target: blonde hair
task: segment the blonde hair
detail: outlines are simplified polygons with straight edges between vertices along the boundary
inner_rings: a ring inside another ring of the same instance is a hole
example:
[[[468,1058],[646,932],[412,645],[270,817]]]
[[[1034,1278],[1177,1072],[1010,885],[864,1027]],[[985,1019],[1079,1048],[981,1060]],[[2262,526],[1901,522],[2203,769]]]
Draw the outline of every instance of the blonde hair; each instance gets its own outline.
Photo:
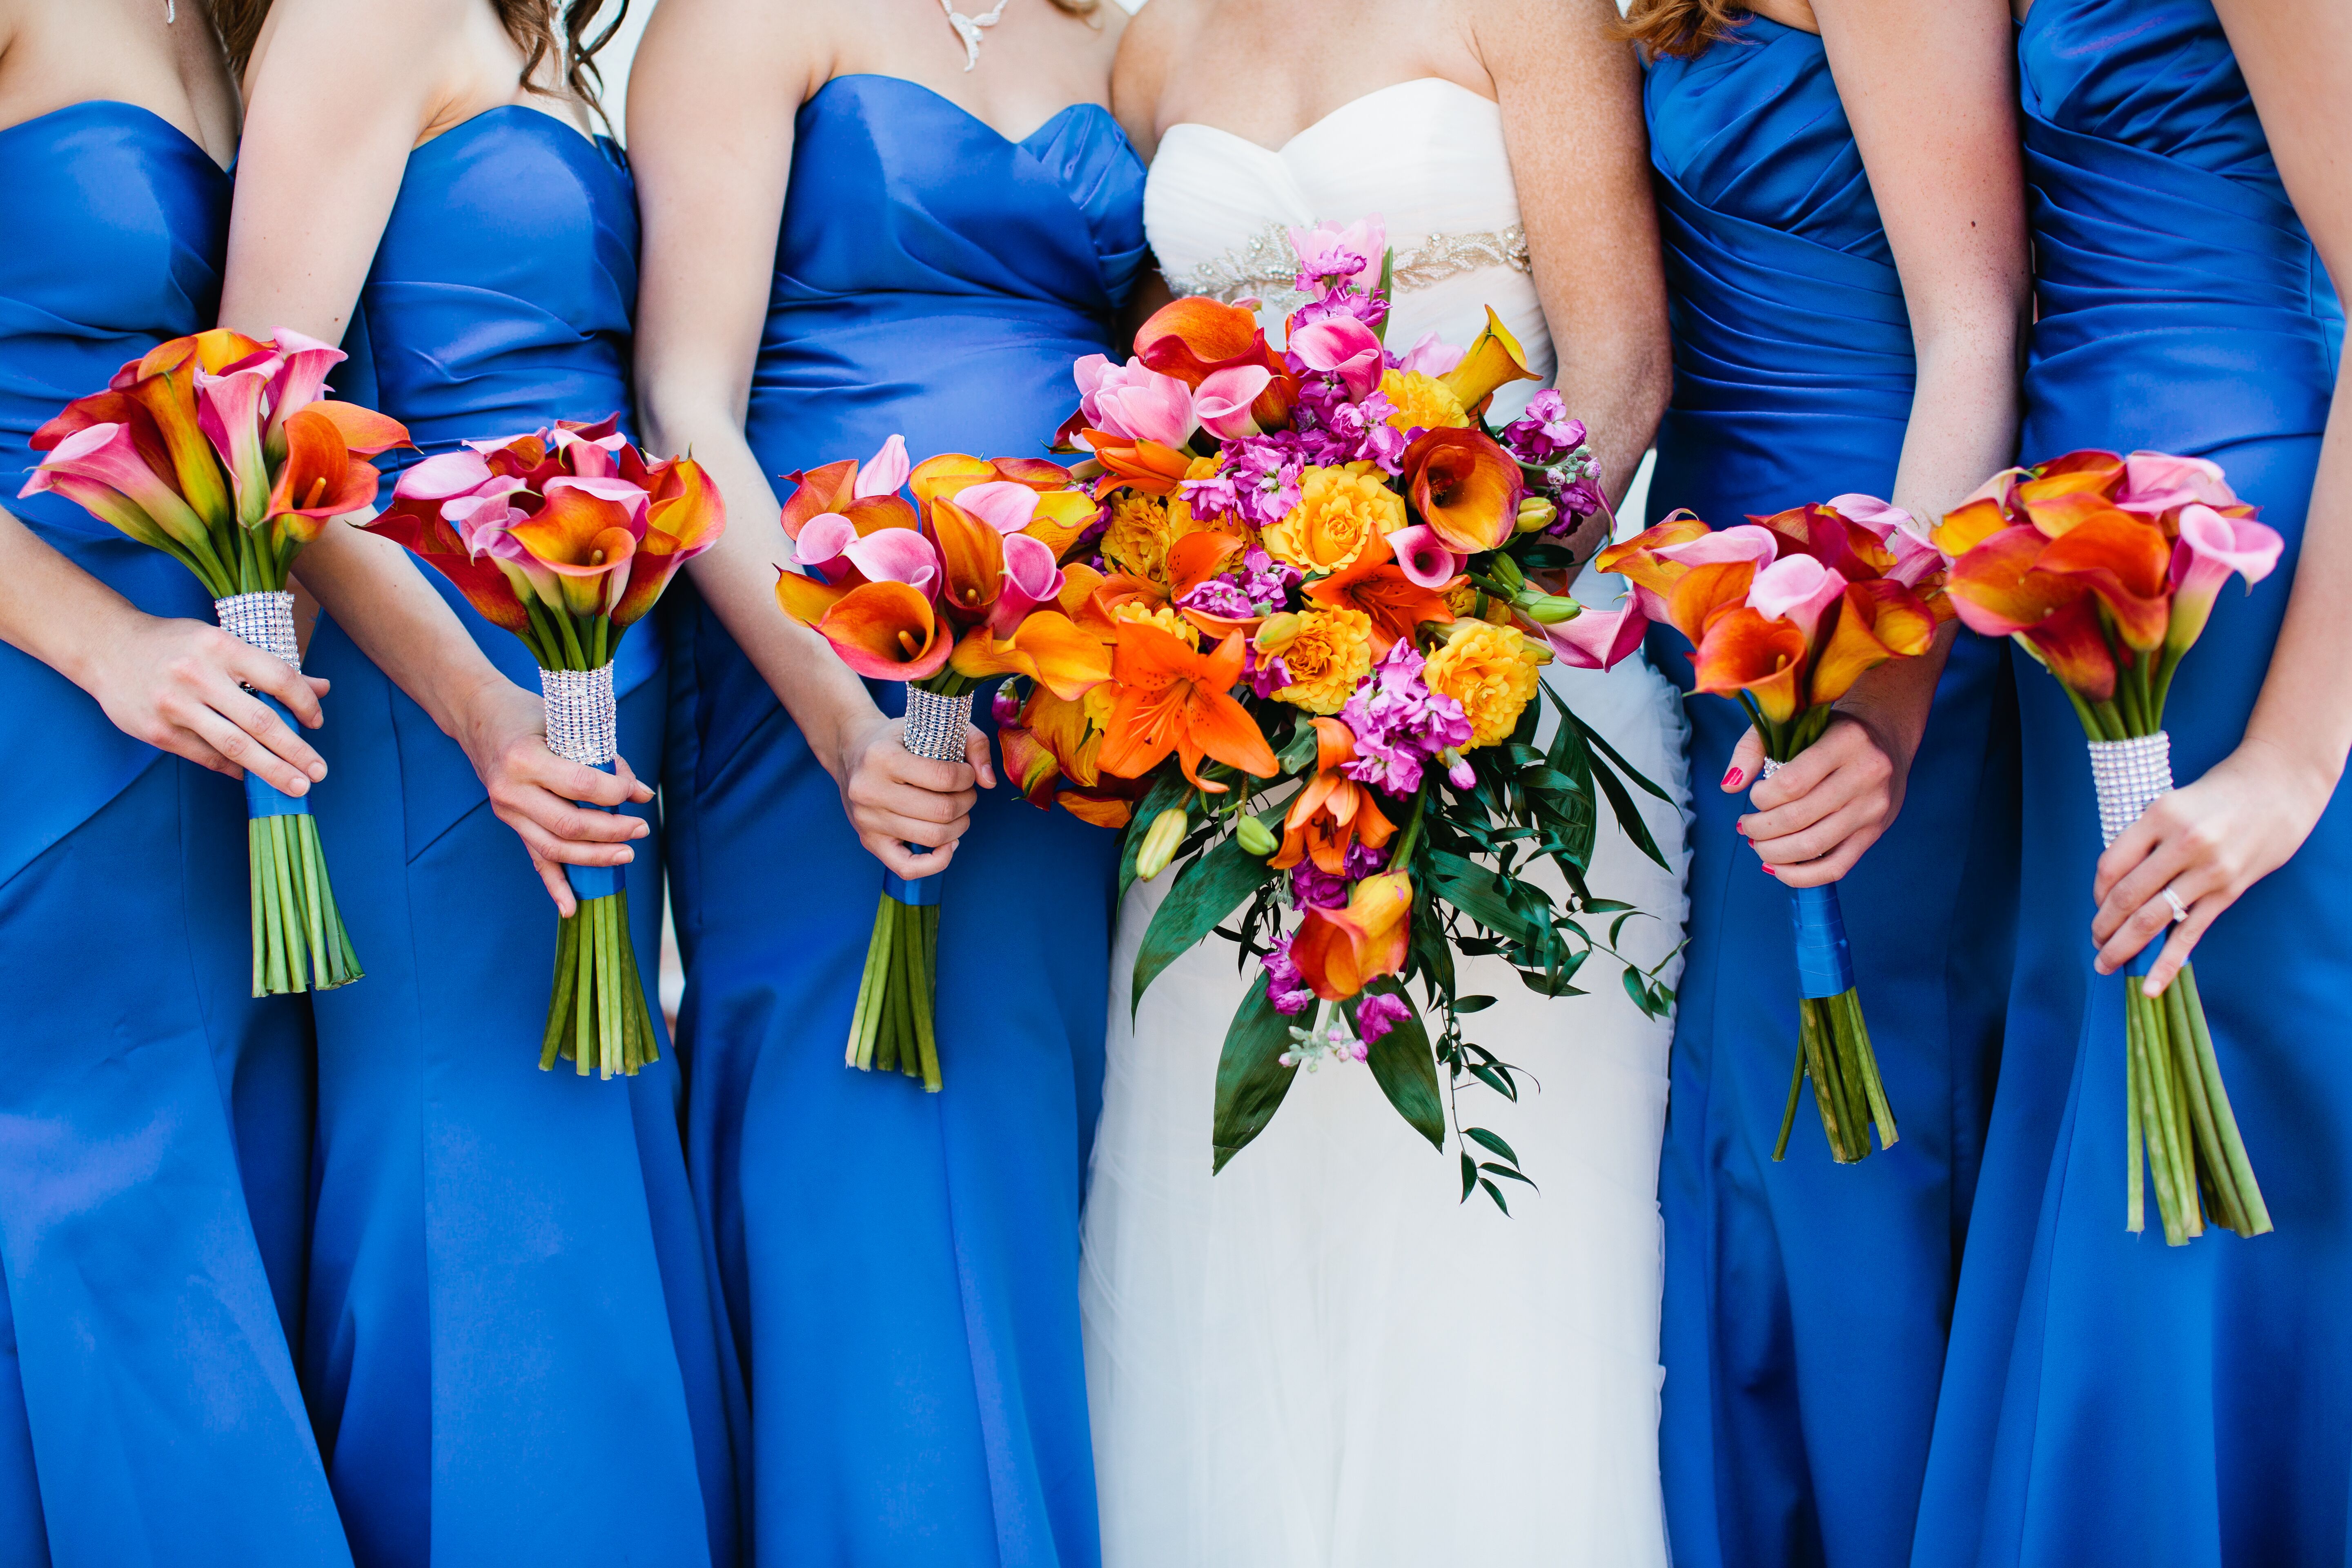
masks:
[[[1716,41],[1733,35],[1748,14],[1738,0],[1634,0],[1620,27],[1620,36],[1638,43],[1648,55],[1688,58],[1699,54]]]

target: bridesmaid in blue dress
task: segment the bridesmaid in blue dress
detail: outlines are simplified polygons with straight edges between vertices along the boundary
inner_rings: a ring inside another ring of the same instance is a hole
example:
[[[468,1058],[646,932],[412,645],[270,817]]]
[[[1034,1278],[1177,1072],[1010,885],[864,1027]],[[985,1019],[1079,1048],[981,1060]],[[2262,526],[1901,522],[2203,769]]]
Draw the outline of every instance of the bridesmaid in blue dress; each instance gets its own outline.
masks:
[[[2010,1026],[1914,1560],[1921,1568],[2126,1562],[2185,1568],[2290,1568],[2346,1563],[2352,1459],[2352,1073],[2343,1047],[2352,1026],[2352,812],[2336,785],[2352,740],[2345,605],[2352,500],[2337,379],[2344,317],[2329,279],[2352,263],[2352,189],[2340,152],[2352,137],[2352,28],[2327,0],[2035,0],[2018,38],[2039,303],[2027,373],[2023,455],[2029,461],[2090,446],[2208,456],[2287,542],[2278,572],[2248,594],[2225,593],[2166,704],[2177,790],[2103,856],[2082,732],[2056,683],[2037,671],[2019,674],[2025,778],[2023,914]],[[2214,1228],[2181,1249],[2124,1229],[2123,962],[2170,925],[2166,887],[2190,910],[2149,978],[2161,983],[2191,942],[2221,1071],[2276,1230],[2250,1240]]]
[[[699,597],[673,642],[691,699],[677,710],[666,793],[688,985],[680,1029],[695,1067],[688,1141],[694,1176],[751,1401],[752,1559],[764,1568],[927,1565],[1092,1568],[1099,1551],[1076,1299],[1080,1184],[1100,1094],[1115,836],[997,792],[974,802],[975,769],[910,757],[879,701],[774,603],[776,564],[790,560],[772,479],[905,436],[911,452],[1040,456],[1074,403],[1073,361],[1104,350],[1142,258],[1141,167],[1104,104],[1119,12],[1036,3],[1007,11],[971,57],[930,0],[706,1],[656,12],[632,78],[631,121],[647,226],[639,395],[657,443],[693,449],[730,497],[728,539],[692,567]],[[884,865],[919,873],[899,839],[948,847],[938,966],[945,1091],[844,1068],[843,1050]]]
[[[308,1012],[298,998],[250,998],[245,811],[234,756],[297,795],[326,772],[313,749],[238,686],[250,682],[316,726],[322,687],[215,628],[209,597],[188,571],[49,493],[17,499],[38,426],[161,342],[211,326],[228,219],[236,105],[201,10],[46,0],[0,9],[0,742],[19,770],[0,825],[0,989],[8,998],[0,1100],[0,1560],[16,1568],[335,1568],[351,1563],[300,1396],[288,1340],[299,1327],[312,1068]]]
[[[1688,701],[1696,788],[1688,963],[1681,986],[1661,1184],[1666,1248],[1661,1466],[1676,1564],[1882,1568],[1907,1552],[1934,1412],[1952,1293],[2001,1037],[2015,884],[2016,760],[2004,648],[1948,629],[1935,655],[1867,677],[1822,742],[1773,780],[1757,783],[1758,745],[1732,703],[1699,695]],[[2007,72],[2008,23],[1996,0],[1785,0],[1737,11],[1710,0],[1648,0],[1631,14],[1653,56],[1645,94],[1671,304],[1676,387],[1658,439],[1650,517],[1686,505],[1717,528],[1852,490],[1888,497],[1926,518],[1952,504],[2012,456],[2016,336],[2025,284],[2022,201]],[[1772,1161],[1798,1030],[1788,886],[1839,879],[1856,974],[1901,1140],[1852,1169],[1836,1166],[1808,1101],[1784,1162]],[[1651,657],[1687,688],[1693,670],[1687,644],[1662,628]]]
[[[383,541],[340,528],[305,554],[300,574],[325,606],[309,662],[337,683],[326,752],[341,789],[320,792],[320,820],[366,981],[317,999],[320,1131],[303,1373],[338,1498],[362,1564],[732,1563],[736,1510],[719,1342],[679,1138],[682,1078],[673,1053],[630,1081],[541,1072],[537,1062],[563,887],[559,862],[625,865],[638,953],[658,952],[662,878],[646,786],[563,763],[543,746],[535,668],[522,646]],[[587,5],[572,6],[567,37],[553,5],[433,0],[367,7],[283,0],[244,8],[227,36],[250,87],[222,315],[240,327],[288,323],[347,347],[341,390],[405,422],[423,452],[627,410],[637,226],[630,177],[615,145],[584,133]],[[615,674],[621,753],[649,777],[661,764],[666,690],[658,638],[648,626],[622,644]],[[367,92],[353,96],[345,74],[352,59],[370,61]],[[632,808],[615,816],[575,811],[573,800]]]

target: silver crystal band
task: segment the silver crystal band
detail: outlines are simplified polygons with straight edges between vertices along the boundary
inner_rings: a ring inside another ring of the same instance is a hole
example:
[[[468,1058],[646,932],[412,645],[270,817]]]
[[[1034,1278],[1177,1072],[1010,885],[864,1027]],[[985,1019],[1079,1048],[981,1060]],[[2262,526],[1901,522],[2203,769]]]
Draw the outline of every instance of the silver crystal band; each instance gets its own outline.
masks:
[[[1231,303],[1254,296],[1268,306],[1288,311],[1307,298],[1295,288],[1299,265],[1286,226],[1275,223],[1241,247],[1181,273],[1167,274],[1167,282],[1178,296],[1201,295]],[[1498,230],[1431,236],[1416,246],[1395,251],[1391,284],[1396,291],[1412,291],[1484,268],[1499,267],[1532,275],[1531,257],[1524,227],[1516,224]]]
[[[587,766],[602,766],[617,756],[617,717],[611,664],[607,664],[591,671],[540,669],[545,712],[546,743],[554,753]]]
[[[2168,733],[2159,731],[2152,735],[2116,742],[2089,742],[2088,747],[2104,842],[2111,845],[2157,798],[2173,789]]]
[[[238,639],[275,656],[298,670],[300,666],[300,653],[293,614],[294,595],[287,591],[248,593],[214,601],[219,626]]]
[[[973,693],[950,697],[919,687],[908,686],[903,743],[908,752],[933,760],[953,762],[966,757],[966,731],[973,703]]]
[[[1768,758],[1762,762],[1759,773],[1759,779],[1769,779],[1787,764],[1779,761]]]

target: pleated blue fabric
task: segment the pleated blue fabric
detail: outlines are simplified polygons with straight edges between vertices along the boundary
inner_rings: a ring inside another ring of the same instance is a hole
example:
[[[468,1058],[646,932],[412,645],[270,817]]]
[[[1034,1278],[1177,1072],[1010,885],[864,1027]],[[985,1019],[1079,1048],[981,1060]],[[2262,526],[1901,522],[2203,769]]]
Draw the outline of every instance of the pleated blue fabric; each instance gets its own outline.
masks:
[[[2352,1334],[2336,1305],[2352,1287],[2352,1102],[2342,1050],[2352,984],[2352,931],[2341,913],[2352,870],[2352,818],[2339,792],[2303,849],[2217,920],[2194,955],[2221,1068],[2276,1231],[2251,1241],[2217,1230],[2180,1249],[2125,1227],[2124,979],[2095,975],[2088,931],[2100,838],[2081,728],[2054,680],[2021,669],[2025,790],[2023,910],[2010,1026],[1913,1563],[1924,1568],[2125,1561],[2178,1568],[2295,1568],[2347,1562],[2347,1478],[2352,1478]],[[2027,461],[2092,447],[2210,456],[2287,542],[2279,573],[2247,594],[2227,591],[2175,680],[2166,711],[2176,779],[2191,782],[2236,748],[2266,672],[2290,592],[2340,355],[2344,313],[2275,171],[2257,113],[2208,0],[2035,0],[2019,40],[2039,302],[2025,385]]]
[[[0,987],[8,996],[0,1099],[0,1561],[20,1568],[331,1568],[351,1563],[296,1380],[288,1338],[299,1326],[312,1071],[310,1013],[300,997],[250,998],[246,815],[241,786],[124,736],[87,694],[28,654],[0,645],[0,742],[20,771],[0,822]],[[0,209],[9,217],[0,258],[0,501],[43,540],[147,613],[212,622],[210,596],[187,569],[47,493],[17,500],[37,426],[163,340],[210,327],[217,308],[230,198],[229,178],[186,134],[142,107],[89,100],[0,130]]]
[[[317,998],[320,1126],[304,1378],[355,1554],[362,1566],[457,1568],[618,1562],[695,1568],[734,1562],[737,1526],[726,1375],[679,1138],[682,1077],[675,1052],[633,1079],[604,1081],[538,1068],[558,921],[518,837],[496,818],[465,753],[334,625],[322,618],[307,666],[335,681],[320,747],[333,771],[314,808],[365,980]],[[348,335],[338,391],[405,422],[422,453],[627,411],[637,242],[634,187],[616,149],[534,109],[509,105],[466,121],[413,153]],[[660,774],[667,694],[657,634],[636,627],[615,658],[622,753],[642,777]],[[635,944],[648,983],[658,953],[662,880],[657,831],[625,870]],[[427,570],[490,660],[526,690],[539,688],[532,657]]]
[[[1709,695],[1689,697],[1695,803],[1689,957],[1680,993],[1661,1185],[1666,1239],[1661,1459],[1672,1548],[1682,1568],[1876,1568],[1906,1554],[1927,1453],[1952,1298],[2002,1031],[2015,900],[2015,727],[2005,649],[1963,633],[1943,677],[1899,819],[1840,886],[1853,968],[1901,1141],[1854,1167],[1836,1167],[1809,1098],[1783,1163],[1771,1161],[1795,1054],[1799,990],[1788,890],[1764,872],[1734,826],[1748,803],[1716,787],[1747,724],[1735,704]],[[1909,414],[1915,368],[1902,288],[1819,37],[1755,16],[1694,59],[1654,62],[1644,89],[1675,331],[1675,393],[1658,437],[1651,520],[1685,506],[1717,528],[1849,491],[1889,494]],[[1688,644],[1660,627],[1650,657],[1687,691],[1694,674]]]
[[[845,1068],[842,1057],[883,874],[851,833],[835,784],[719,619],[697,605],[672,641],[686,704],[672,725],[670,850],[688,984],[679,1028],[692,1062],[691,1162],[751,1401],[755,1562],[764,1568],[1091,1568],[1100,1556],[1076,1300],[1080,1186],[1100,1096],[1116,836],[1030,806],[1007,788],[983,795],[942,891],[937,985],[944,1090]],[[1142,258],[1142,167],[1107,110],[1074,105],[1015,142],[927,89],[897,78],[835,78],[803,106],[746,434],[772,475],[872,453],[897,432],[913,453],[1039,457],[1075,402],[1072,362],[1105,350]]]

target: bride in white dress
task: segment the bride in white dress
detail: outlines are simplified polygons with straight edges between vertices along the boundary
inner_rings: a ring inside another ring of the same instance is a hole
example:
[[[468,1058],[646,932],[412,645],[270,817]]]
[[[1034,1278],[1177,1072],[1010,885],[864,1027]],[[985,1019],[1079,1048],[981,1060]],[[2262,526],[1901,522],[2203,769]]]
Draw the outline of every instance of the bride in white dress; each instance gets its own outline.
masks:
[[[1245,981],[1230,945],[1214,938],[1159,977],[1131,1027],[1125,1001],[1136,950],[1168,880],[1136,886],[1120,911],[1104,1110],[1093,1157],[1081,1284],[1107,1568],[1640,1568],[1666,1562],[1656,1464],[1661,1237],[1655,1193],[1671,1025],[1635,1007],[1603,954],[1580,974],[1591,995],[1547,1000],[1493,958],[1465,963],[1459,989],[1499,999],[1465,1021],[1471,1037],[1525,1070],[1520,1103],[1465,1082],[1461,1119],[1501,1133],[1541,1191],[1511,1187],[1512,1216],[1461,1194],[1455,1152],[1434,1153],[1391,1110],[1365,1068],[1338,1063],[1298,1076],[1267,1130],[1213,1178],[1210,1131],[1217,1058]],[[1292,303],[1286,228],[1381,216],[1398,264],[1389,342],[1408,346],[1430,330],[1465,345],[1494,305],[1546,380],[1506,389],[1506,417],[1555,374],[1555,338],[1569,346],[1556,383],[1592,436],[1612,498],[1624,489],[1664,403],[1667,343],[1634,63],[1609,35],[1610,0],[1157,0],[1129,26],[1114,104],[1151,163],[1146,213],[1150,243],[1174,290],[1259,300],[1273,331]],[[1641,796],[1670,872],[1636,851],[1604,808],[1590,887],[1647,912],[1624,925],[1620,950],[1674,984],[1683,921],[1683,821],[1675,807]],[[1639,655],[1607,674],[1550,668],[1545,679],[1644,774],[1686,802],[1679,700]],[[1586,574],[1578,595],[1609,605],[1616,579]]]

